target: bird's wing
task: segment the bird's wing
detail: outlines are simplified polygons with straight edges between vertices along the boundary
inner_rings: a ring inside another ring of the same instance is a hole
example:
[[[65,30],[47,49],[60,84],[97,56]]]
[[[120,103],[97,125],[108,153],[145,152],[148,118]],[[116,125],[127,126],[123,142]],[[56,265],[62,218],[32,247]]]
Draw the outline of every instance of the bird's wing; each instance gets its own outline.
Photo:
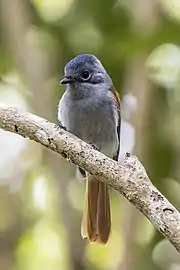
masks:
[[[120,100],[120,96],[119,94],[114,87],[113,87],[111,91],[112,91],[116,106],[118,118],[117,127],[118,143],[118,147],[116,152],[113,158],[114,160],[118,161],[119,154],[120,150],[120,140],[121,124],[121,115]]]

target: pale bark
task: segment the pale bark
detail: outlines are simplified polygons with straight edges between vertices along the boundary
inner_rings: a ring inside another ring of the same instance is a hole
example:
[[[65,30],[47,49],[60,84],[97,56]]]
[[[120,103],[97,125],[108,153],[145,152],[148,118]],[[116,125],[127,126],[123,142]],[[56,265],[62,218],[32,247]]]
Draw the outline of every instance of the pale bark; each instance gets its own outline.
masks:
[[[87,144],[75,136],[56,125],[44,119],[30,113],[22,112],[16,108],[10,107],[6,105],[0,104],[0,128],[20,135],[35,141],[43,145],[64,157],[67,160],[83,168],[88,172],[94,175],[98,179],[108,184],[121,193],[125,197],[150,220],[155,227],[173,244],[176,249],[180,252],[180,215],[176,208],[162,195],[152,183],[147,174],[145,169],[136,156],[129,156],[127,155],[122,163],[118,163],[95,150],[93,147]]]

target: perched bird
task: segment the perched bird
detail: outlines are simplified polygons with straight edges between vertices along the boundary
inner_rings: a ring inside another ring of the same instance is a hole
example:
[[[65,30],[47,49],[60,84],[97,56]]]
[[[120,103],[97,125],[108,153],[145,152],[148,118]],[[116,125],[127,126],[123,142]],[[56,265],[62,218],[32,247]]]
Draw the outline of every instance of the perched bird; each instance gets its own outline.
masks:
[[[94,55],[88,54],[83,54],[77,56],[67,63],[64,70],[64,77],[60,83],[62,84],[66,84],[66,90],[59,103],[58,112],[58,119],[62,125],[69,131],[88,143],[94,145],[98,150],[114,160],[118,160],[120,145],[120,127],[121,123],[120,110],[120,101],[118,93],[114,87],[111,79],[99,60]],[[106,244],[109,238],[111,227],[111,218],[109,192],[109,186],[91,176],[91,180],[87,179],[86,184],[85,203],[81,228],[81,234],[83,238],[87,238],[92,242]],[[87,174],[80,167],[79,170],[84,177]]]

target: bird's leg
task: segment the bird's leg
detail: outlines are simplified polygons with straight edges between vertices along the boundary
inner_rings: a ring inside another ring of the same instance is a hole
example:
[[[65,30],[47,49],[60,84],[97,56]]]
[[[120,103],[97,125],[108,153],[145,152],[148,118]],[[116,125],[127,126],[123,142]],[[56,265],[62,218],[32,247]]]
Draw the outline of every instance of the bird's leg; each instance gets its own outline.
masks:
[[[59,122],[59,124],[55,124],[55,126],[57,129],[61,128],[67,131],[66,127],[64,126]]]
[[[94,149],[98,151],[100,151],[99,147],[98,147],[94,144],[90,142],[89,145]]]

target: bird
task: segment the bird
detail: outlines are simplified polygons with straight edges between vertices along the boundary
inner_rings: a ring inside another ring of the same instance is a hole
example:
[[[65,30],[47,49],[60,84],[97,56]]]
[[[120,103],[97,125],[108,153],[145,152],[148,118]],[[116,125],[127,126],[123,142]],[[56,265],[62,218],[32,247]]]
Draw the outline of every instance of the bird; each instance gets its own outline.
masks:
[[[110,77],[100,61],[95,55],[89,54],[79,54],[67,63],[64,69],[64,76],[60,82],[61,85],[66,85],[66,89],[59,102],[58,109],[58,119],[61,125],[66,128],[66,130],[72,133],[87,143],[92,145],[99,151],[109,157],[117,161],[119,156],[120,146],[121,116],[119,93],[116,90]],[[88,174],[81,168],[76,167],[82,177],[86,179],[86,186],[83,215],[81,226],[81,234],[82,238],[87,239],[92,243],[95,243],[105,245],[109,240],[111,232],[111,214],[110,203],[109,186],[102,181],[93,177],[88,177]]]

